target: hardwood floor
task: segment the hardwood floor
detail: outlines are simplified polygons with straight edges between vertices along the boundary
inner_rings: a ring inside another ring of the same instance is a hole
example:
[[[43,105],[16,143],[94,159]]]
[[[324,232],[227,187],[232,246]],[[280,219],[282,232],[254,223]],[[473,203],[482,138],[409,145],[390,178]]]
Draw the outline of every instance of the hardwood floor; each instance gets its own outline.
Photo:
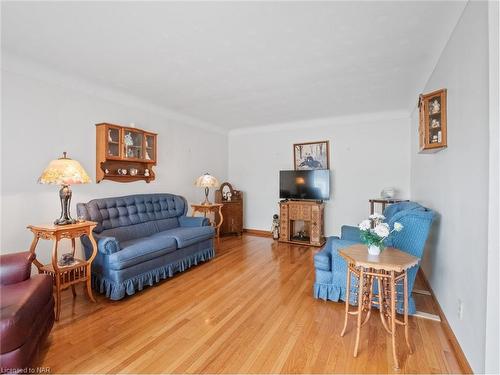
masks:
[[[379,319],[371,319],[362,330],[358,357],[353,359],[354,335],[354,320],[350,321],[347,333],[342,339],[339,335],[342,327],[344,308],[343,303],[317,301],[312,296],[312,287],[314,279],[313,256],[317,249],[274,242],[269,238],[245,235],[241,238],[223,238],[217,246],[217,258],[120,301],[111,301],[96,293],[97,304],[89,302],[80,288],[74,301],[69,290],[64,292],[60,322],[56,323],[47,343],[42,350],[38,366],[49,367],[53,373],[259,373],[393,373],[390,337],[384,330]],[[410,335],[415,354],[409,355],[402,335],[398,333],[401,373],[461,373],[461,368],[440,322],[410,317]],[[436,312],[429,296],[416,296],[418,305],[426,312]]]

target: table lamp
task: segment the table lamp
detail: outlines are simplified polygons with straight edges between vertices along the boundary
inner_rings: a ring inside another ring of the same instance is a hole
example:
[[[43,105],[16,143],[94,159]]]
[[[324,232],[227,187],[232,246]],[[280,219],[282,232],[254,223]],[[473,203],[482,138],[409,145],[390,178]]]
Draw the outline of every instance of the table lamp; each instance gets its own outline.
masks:
[[[209,188],[216,188],[220,186],[220,184],[218,180],[213,176],[207,173],[205,173],[205,174],[197,178],[195,182],[195,186],[205,188],[205,201],[201,203],[204,205],[210,205],[211,203],[208,198],[209,190]]]
[[[86,184],[91,182],[90,178],[78,161],[70,159],[66,156],[66,152],[63,152],[63,157],[52,161],[49,164],[42,173],[38,180],[38,183],[45,184],[53,184],[62,185],[59,194],[61,205],[61,215],[59,219],[55,220],[54,224],[59,225],[63,225],[72,224],[76,222],[70,215],[70,204],[72,193],[69,185],[78,184]]]

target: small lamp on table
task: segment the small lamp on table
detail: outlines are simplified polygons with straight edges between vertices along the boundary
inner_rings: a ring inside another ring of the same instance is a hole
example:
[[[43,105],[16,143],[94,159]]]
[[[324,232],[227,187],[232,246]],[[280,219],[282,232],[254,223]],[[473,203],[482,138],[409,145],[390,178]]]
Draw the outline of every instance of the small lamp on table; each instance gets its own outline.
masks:
[[[200,187],[205,189],[205,201],[201,203],[204,205],[210,205],[211,203],[208,198],[209,190],[209,188],[216,188],[220,186],[220,184],[218,180],[213,176],[207,173],[204,174],[196,179],[195,184],[196,187]]]
[[[61,207],[61,213],[60,218],[54,221],[54,225],[61,225],[74,224],[77,220],[72,219],[70,213],[70,205],[72,193],[69,185],[80,184],[87,184],[92,182],[87,173],[78,161],[71,159],[66,156],[66,152],[63,152],[63,156],[61,158],[51,161],[42,173],[38,180],[38,183],[45,184],[52,184],[61,185],[61,188],[59,192]]]

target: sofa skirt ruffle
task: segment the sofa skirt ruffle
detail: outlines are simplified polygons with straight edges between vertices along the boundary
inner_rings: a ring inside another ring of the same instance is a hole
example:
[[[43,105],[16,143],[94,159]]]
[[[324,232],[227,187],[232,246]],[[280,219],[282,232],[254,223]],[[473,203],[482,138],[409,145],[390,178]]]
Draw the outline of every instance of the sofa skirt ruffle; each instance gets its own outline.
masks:
[[[196,265],[201,262],[207,261],[215,256],[215,251],[212,247],[198,252],[182,259],[154,269],[133,277],[122,282],[117,282],[107,279],[96,273],[92,273],[92,287],[112,300],[119,300],[125,297],[125,295],[133,295],[137,291],[141,291],[146,286],[152,286],[164,279],[171,277],[178,272],[182,272],[191,267]]]
[[[314,282],[313,292],[314,298],[318,299],[334,301],[334,302],[345,301],[346,295],[346,288],[339,287],[332,284],[320,283]],[[403,314],[404,311],[403,306],[403,296],[398,294],[396,309],[399,314]],[[409,300],[408,309],[408,314],[414,314],[416,310],[414,299],[410,296]],[[357,301],[355,297],[355,290],[351,289],[349,305],[357,306]]]

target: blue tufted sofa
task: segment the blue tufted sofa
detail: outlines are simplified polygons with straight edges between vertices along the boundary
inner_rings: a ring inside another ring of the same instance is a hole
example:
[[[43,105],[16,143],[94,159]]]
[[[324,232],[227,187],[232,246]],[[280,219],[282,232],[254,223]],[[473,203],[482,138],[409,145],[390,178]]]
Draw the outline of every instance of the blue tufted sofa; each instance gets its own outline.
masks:
[[[313,293],[315,298],[334,301],[345,300],[346,292],[346,285],[347,265],[344,259],[339,255],[338,250],[361,242],[359,227],[344,226],[341,229],[341,237],[329,237],[323,249],[314,256],[314,263],[316,274]],[[386,246],[394,247],[422,259],[425,245],[434,216],[434,212],[414,202],[401,202],[387,207],[384,211],[385,220],[392,230],[395,222],[400,222],[405,227],[400,233],[393,233],[385,242]],[[408,270],[408,290],[412,291],[417,272],[418,265]],[[398,296],[397,311],[403,313],[403,290],[402,285],[398,285],[396,289]],[[355,297],[356,287],[356,281],[353,276],[351,283],[350,304],[357,305]],[[409,292],[409,313],[413,314],[416,310],[414,301]],[[375,282],[374,292],[378,294],[378,288]]]
[[[112,300],[117,300],[141,290],[146,285],[151,285],[206,260],[213,258],[215,254],[213,243],[214,230],[205,217],[186,217],[188,206],[184,197],[171,194],[144,194],[91,200],[87,203],[77,203],[77,214],[87,220],[98,222],[93,234],[98,244],[98,253],[92,265],[92,286]],[[86,257],[90,257],[92,250],[89,238],[84,236],[82,242]]]

